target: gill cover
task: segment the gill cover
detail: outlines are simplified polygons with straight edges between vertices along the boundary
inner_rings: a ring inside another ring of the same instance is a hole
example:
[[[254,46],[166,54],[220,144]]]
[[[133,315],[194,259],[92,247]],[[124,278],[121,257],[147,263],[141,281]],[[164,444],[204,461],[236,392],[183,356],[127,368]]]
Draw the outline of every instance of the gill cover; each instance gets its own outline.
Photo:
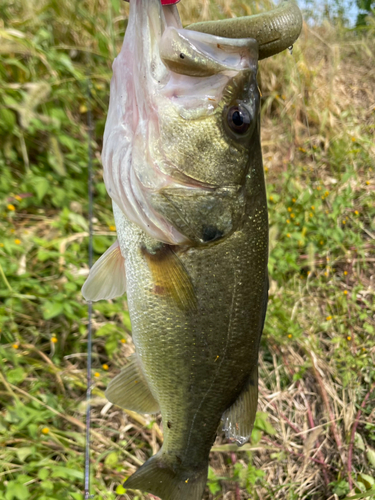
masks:
[[[252,75],[254,82],[258,57],[257,42],[250,39],[229,39],[182,29],[176,6],[162,6],[159,0],[135,0],[130,3],[129,20],[122,49],[113,65],[113,77],[111,83],[109,110],[105,130],[102,156],[105,183],[108,193],[124,214],[154,239],[170,244],[187,244],[194,239],[199,242],[205,242],[204,235],[191,228],[180,209],[176,207],[177,217],[184,219],[177,229],[173,217],[162,213],[161,206],[168,197],[168,204],[181,200],[181,193],[185,192],[198,210],[207,194],[215,196],[214,190],[218,188],[228,189],[228,195],[223,196],[223,190],[219,193],[216,211],[223,214],[227,208],[219,205],[226,196],[228,200],[240,184],[237,179],[244,175],[234,171],[235,178],[231,178],[231,165],[218,164],[215,141],[220,142],[220,147],[232,163],[236,163],[241,152],[226,142],[225,131],[221,130],[223,99],[229,83],[241,74]],[[206,151],[208,147],[213,151],[203,158],[208,170],[214,173],[205,179],[195,173],[193,162],[200,162],[196,154],[189,157],[189,151]],[[196,141],[202,141],[205,133],[203,120],[215,114],[220,114],[204,147],[200,148]],[[184,133],[176,136],[168,128],[168,119],[179,123]],[[222,221],[223,231],[231,230],[234,222]],[[220,166],[223,177],[216,177]],[[194,123],[200,126],[190,133]],[[222,134],[216,139],[216,130]]]

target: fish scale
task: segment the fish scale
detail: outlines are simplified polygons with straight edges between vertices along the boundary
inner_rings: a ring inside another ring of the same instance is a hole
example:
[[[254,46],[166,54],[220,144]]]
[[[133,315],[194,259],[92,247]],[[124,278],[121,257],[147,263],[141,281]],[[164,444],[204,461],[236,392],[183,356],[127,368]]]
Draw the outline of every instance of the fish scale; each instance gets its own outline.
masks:
[[[246,188],[249,193],[255,190],[258,196],[249,199],[243,226],[224,241],[204,248],[193,248],[177,250],[177,255],[191,279],[198,302],[196,311],[189,313],[180,309],[167,298],[153,293],[153,278],[146,260],[139,248],[148,241],[142,241],[143,232],[136,226],[128,221],[118,209],[114,209],[119,240],[127,243],[125,258],[128,283],[128,302],[130,315],[132,319],[133,339],[152,393],[159,402],[163,420],[164,444],[158,455],[176,471],[181,470],[186,477],[195,477],[195,470],[198,465],[207,469],[208,457],[222,414],[237,398],[244,388],[251,367],[257,364],[258,348],[265,306],[266,284],[267,243],[268,239],[266,200],[261,164],[257,164],[256,175],[249,176]],[[132,482],[129,478],[126,487],[132,487]]]
[[[200,500],[206,485],[209,454],[221,419],[227,438],[242,446],[250,437],[256,413],[258,393],[258,350],[267,307],[268,281],[267,273],[268,235],[267,204],[260,141],[260,97],[256,77],[258,59],[282,50],[299,36],[302,18],[294,0],[285,1],[273,12],[214,25],[215,35],[210,33],[210,23],[183,29],[175,6],[162,6],[158,0],[132,0],[124,45],[114,64],[109,111],[106,124],[102,157],[106,188],[112,199],[118,239],[93,266],[81,292],[89,301],[116,297],[126,290],[135,351],[122,370],[110,383],[106,392],[108,400],[122,407],[142,413],[162,413],[164,440],[161,449],[125,481],[125,487],[150,492],[164,500]],[[239,27],[244,38],[234,38]]]

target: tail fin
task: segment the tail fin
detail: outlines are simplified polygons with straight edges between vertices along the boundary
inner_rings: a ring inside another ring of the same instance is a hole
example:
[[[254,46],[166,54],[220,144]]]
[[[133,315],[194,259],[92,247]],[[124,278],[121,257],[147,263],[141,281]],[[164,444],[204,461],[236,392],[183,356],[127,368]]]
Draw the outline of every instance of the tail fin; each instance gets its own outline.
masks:
[[[163,460],[163,456],[160,451],[156,455],[152,457],[142,466],[124,483],[124,487],[128,489],[138,489],[158,496],[163,500],[201,500],[207,479],[208,467],[208,463],[199,470],[191,470],[183,471],[177,463],[175,468]]]

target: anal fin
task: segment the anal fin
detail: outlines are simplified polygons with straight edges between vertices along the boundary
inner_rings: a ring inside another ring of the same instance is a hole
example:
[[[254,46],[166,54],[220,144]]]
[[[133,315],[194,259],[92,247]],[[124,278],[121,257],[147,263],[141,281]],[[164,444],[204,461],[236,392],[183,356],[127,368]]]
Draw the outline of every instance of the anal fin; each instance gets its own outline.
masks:
[[[96,301],[104,299],[111,299],[123,295],[126,290],[126,284],[125,261],[122,255],[118,241],[117,241],[98,259],[90,270],[89,275],[82,288],[83,297],[88,301]]]
[[[112,403],[123,408],[134,411],[138,413],[157,413],[159,410],[159,405],[151,392],[144,374],[140,365],[139,359],[136,353],[129,357],[129,362],[117,376],[110,382],[105,394],[107,399]]]
[[[224,430],[227,438],[231,440],[235,440],[240,447],[247,442],[251,435],[256,415],[258,399],[258,367],[256,363],[245,386],[236,401],[224,413],[222,417]]]

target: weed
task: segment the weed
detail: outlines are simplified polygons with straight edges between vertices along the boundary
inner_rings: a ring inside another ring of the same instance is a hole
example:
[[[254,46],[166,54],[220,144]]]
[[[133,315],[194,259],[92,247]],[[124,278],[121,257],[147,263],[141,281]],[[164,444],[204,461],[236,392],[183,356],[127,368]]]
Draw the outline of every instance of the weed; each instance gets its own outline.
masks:
[[[206,499],[274,499],[371,498],[374,486],[375,421],[374,416],[375,378],[374,315],[375,209],[373,31],[346,33],[326,24],[313,29],[306,26],[291,55],[286,52],[261,63],[262,136],[270,215],[270,301],[260,354],[260,403],[251,443],[238,448],[218,437],[212,452]],[[33,2],[4,0],[0,6],[0,215],[0,402],[0,500],[82,499],[84,430],[87,309],[79,291],[88,273],[87,234],[87,109],[92,107],[95,125],[93,144],[95,175],[94,251],[96,259],[113,243],[115,236],[111,206],[101,177],[100,150],[108,104],[111,63],[123,40],[128,8],[113,0],[108,5],[100,0]],[[92,447],[92,490],[98,499],[131,498],[121,483],[161,445],[160,421],[113,407],[104,399],[103,390],[132,350],[131,327],[125,298],[94,304]],[[180,2],[184,22],[255,13],[253,6],[236,0],[204,1]],[[91,99],[88,103],[87,74],[91,80]]]

